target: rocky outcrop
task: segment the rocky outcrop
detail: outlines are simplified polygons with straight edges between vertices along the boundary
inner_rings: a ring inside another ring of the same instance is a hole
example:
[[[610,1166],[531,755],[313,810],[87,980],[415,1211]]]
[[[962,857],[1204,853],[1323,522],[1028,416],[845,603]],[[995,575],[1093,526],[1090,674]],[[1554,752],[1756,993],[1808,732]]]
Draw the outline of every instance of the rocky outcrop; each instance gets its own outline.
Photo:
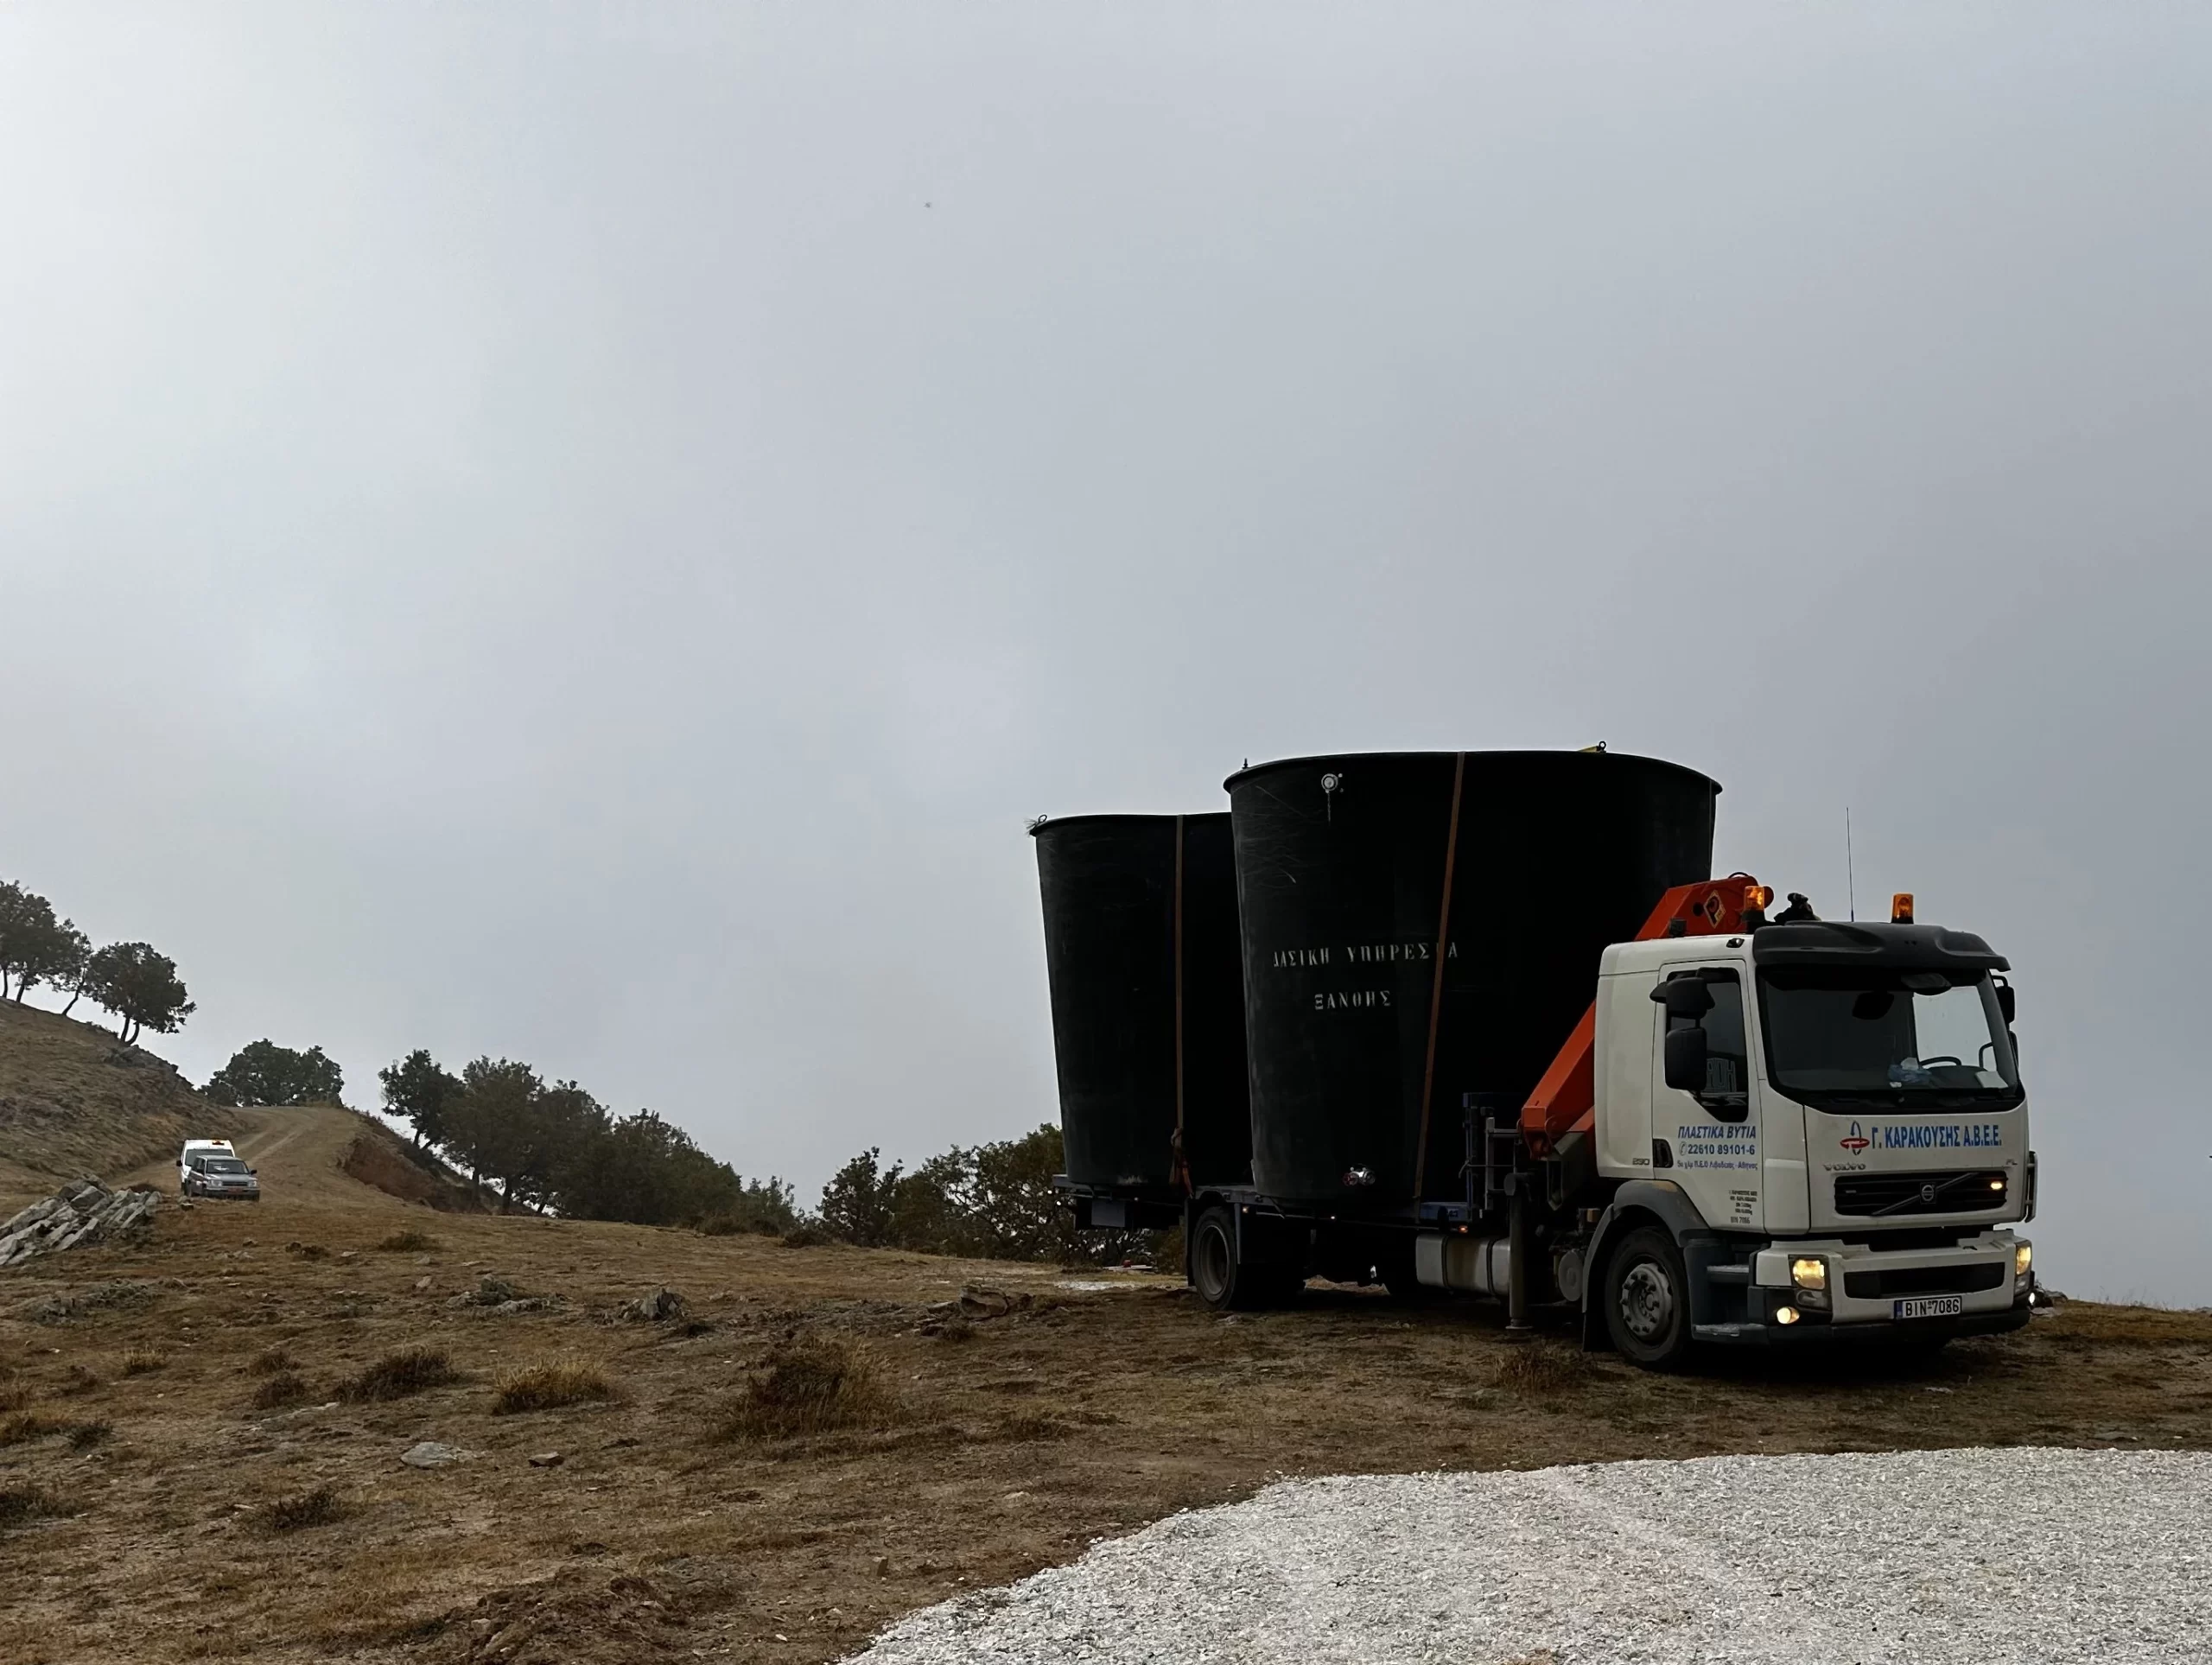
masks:
[[[95,1180],[85,1179],[63,1187],[52,1197],[29,1205],[0,1225],[0,1268],[34,1257],[108,1239],[148,1223],[158,1205],[158,1194],[149,1189],[112,1191]]]

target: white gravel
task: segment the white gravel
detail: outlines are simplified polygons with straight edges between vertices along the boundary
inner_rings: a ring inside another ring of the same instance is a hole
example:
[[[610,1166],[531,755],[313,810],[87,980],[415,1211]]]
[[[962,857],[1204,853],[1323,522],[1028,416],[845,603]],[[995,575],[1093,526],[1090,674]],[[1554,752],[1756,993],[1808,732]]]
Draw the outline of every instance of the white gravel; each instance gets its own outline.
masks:
[[[1758,1456],[1565,1467],[1523,1472],[1344,1478],[1281,1483],[1235,1505],[1185,1513],[1092,1548],[1078,1563],[912,1614],[858,1657],[873,1665],[1067,1665],[1073,1662],[1450,1662],[1452,1665],[1672,1665],[1681,1661],[1836,1665],[2212,1660],[2212,1453],[2011,1448],[1833,1456]]]

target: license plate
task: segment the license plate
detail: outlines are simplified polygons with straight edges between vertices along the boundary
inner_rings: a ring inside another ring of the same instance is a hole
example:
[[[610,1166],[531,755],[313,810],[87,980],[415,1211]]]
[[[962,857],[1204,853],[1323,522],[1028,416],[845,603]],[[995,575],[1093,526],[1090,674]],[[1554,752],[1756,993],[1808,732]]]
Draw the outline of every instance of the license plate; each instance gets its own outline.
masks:
[[[1893,1318],[1897,1320],[1957,1316],[1962,1314],[1962,1296],[1954,1295],[1897,1299],[1893,1304]]]

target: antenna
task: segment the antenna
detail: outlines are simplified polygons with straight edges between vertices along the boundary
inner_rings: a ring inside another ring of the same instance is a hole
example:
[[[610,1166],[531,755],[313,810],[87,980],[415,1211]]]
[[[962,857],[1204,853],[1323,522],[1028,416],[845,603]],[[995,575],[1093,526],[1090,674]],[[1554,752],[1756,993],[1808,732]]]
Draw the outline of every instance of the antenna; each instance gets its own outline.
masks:
[[[1847,804],[1845,810],[1847,841],[1847,866],[1848,917],[1851,921],[1855,922],[1855,871],[1853,864],[1850,809]]]

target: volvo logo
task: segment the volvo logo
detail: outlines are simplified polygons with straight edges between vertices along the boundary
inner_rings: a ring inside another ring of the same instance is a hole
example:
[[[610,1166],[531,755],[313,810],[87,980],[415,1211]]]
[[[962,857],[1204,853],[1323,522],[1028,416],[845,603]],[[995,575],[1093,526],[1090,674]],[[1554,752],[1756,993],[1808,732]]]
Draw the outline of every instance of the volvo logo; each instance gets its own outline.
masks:
[[[1918,1197],[1923,1204],[1932,1204],[1936,1200],[1937,1188],[1933,1183],[1922,1185]]]

